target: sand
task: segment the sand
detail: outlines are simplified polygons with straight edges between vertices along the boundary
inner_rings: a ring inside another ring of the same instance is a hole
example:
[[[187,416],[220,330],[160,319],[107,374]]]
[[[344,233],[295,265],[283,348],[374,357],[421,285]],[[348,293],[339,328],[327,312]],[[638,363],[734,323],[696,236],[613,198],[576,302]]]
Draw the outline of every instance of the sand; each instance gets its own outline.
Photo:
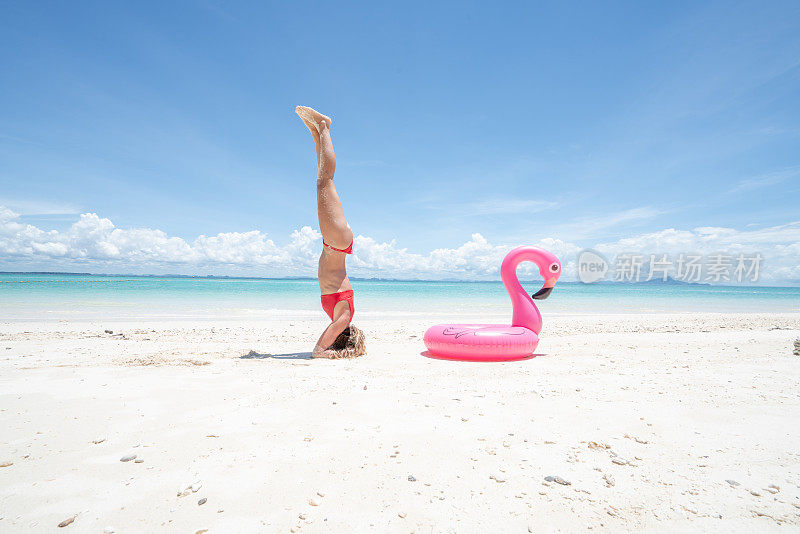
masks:
[[[783,531],[800,526],[800,359],[792,354],[793,342],[800,334],[800,315],[681,314],[547,317],[537,357],[528,361],[497,364],[460,363],[424,358],[421,337],[431,318],[374,316],[355,322],[367,332],[368,355],[351,361],[320,361],[307,359],[322,322],[284,318],[240,320],[3,323],[0,331],[0,532],[101,532],[108,526],[119,532],[404,532],[699,531]],[[72,523],[60,529],[56,525],[77,515]]]

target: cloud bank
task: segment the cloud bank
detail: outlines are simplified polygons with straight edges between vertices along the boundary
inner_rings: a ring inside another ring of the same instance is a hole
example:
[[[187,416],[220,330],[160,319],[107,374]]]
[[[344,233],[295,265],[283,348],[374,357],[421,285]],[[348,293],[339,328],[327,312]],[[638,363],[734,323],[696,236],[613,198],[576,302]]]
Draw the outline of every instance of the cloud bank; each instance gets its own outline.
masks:
[[[260,231],[220,233],[214,236],[200,235],[191,242],[154,228],[123,229],[115,227],[112,221],[93,213],[85,213],[65,231],[47,230],[22,222],[18,213],[0,205],[0,270],[86,271],[115,273],[184,274],[217,274],[263,276],[315,276],[321,243],[321,234],[307,225],[291,233],[286,244],[280,245]],[[592,248],[611,258],[621,253],[660,254],[760,253],[764,257],[762,282],[776,284],[800,282],[800,221],[789,224],[754,230],[708,227],[686,230],[666,229],[604,243],[572,243],[553,238],[528,243],[548,249],[562,259],[565,280],[575,280],[575,263],[578,253],[585,248]],[[491,243],[479,233],[474,233],[470,240],[455,248],[439,248],[425,254],[412,252],[393,241],[379,242],[367,236],[359,235],[355,238],[354,255],[347,267],[353,276],[364,277],[414,279],[498,279],[500,262],[512,245]],[[533,266],[525,265],[521,267],[521,274],[536,274]]]

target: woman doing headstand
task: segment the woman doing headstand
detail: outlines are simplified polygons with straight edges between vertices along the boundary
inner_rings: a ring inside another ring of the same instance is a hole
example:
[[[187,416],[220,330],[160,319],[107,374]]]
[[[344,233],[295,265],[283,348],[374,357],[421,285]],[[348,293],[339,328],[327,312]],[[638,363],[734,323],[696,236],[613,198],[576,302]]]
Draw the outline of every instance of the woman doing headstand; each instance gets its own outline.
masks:
[[[337,357],[337,352],[331,349],[335,341],[339,346],[342,341],[342,335],[352,335],[355,328],[350,326],[354,313],[354,297],[352,288],[346,272],[345,262],[347,255],[352,254],[353,234],[345,218],[340,200],[334,185],[334,175],[336,160],[330,134],[331,119],[308,107],[298,105],[296,112],[308,128],[315,143],[318,163],[317,188],[317,201],[319,225],[323,240],[323,249],[319,260],[318,273],[322,307],[332,321],[322,333],[313,351],[313,357],[330,358]]]

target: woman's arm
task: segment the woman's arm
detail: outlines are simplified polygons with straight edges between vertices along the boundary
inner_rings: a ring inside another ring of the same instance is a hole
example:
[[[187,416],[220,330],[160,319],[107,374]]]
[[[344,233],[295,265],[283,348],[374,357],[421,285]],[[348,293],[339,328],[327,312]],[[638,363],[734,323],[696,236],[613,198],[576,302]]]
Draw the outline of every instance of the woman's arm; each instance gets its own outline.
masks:
[[[313,357],[321,357],[328,347],[332,345],[341,332],[343,332],[350,322],[351,317],[350,311],[348,308],[324,330],[317,343],[313,351]]]

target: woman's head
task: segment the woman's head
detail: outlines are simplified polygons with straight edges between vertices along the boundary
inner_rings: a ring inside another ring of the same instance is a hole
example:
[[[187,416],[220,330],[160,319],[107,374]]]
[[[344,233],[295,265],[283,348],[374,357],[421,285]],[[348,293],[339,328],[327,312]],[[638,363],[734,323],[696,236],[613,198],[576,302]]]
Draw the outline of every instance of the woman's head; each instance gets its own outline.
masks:
[[[337,357],[342,358],[351,358],[360,356],[366,353],[365,340],[364,333],[354,325],[350,324],[336,339],[329,349],[337,353]]]

